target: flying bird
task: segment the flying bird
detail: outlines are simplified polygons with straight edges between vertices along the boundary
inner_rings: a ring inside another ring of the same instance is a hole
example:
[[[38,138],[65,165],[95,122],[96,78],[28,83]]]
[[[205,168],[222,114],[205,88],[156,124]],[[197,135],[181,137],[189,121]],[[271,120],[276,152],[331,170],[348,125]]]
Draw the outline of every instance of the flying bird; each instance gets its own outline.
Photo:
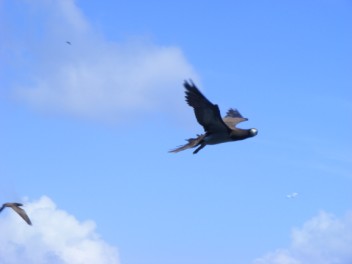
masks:
[[[192,153],[195,154],[207,145],[213,145],[228,142],[242,140],[255,136],[258,132],[256,128],[246,129],[237,128],[236,125],[241,122],[249,120],[241,115],[237,109],[229,109],[225,117],[222,119],[218,105],[211,103],[199,90],[192,81],[185,81],[184,84],[186,96],[185,95],[186,101],[193,109],[198,123],[203,126],[205,133],[197,135],[196,138],[187,139],[188,143],[168,152],[176,153],[191,148],[198,148]]]
[[[28,216],[25,211],[21,208],[19,207],[24,205],[20,203],[4,203],[0,209],[0,213],[5,207],[9,207],[11,208],[17,213],[21,216],[28,225],[32,225],[32,224]]]
[[[70,45],[71,45],[71,42],[70,41],[66,41],[67,44]]]

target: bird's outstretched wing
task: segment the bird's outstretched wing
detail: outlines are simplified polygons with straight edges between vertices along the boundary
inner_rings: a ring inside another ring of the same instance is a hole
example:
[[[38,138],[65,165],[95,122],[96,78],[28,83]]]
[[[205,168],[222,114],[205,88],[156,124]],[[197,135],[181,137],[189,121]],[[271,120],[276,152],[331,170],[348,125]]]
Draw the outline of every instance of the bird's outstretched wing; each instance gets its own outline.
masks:
[[[186,90],[186,101],[194,110],[195,115],[197,120],[200,125],[202,125],[205,131],[211,133],[221,133],[228,132],[230,129],[224,122],[222,119],[219,108],[216,104],[212,104],[198,89],[191,80],[190,82],[185,81],[184,86]]]
[[[227,126],[231,127],[229,128],[234,128],[237,124],[241,122],[249,120],[247,119],[249,118],[244,118],[239,112],[237,109],[232,109],[232,108],[228,110],[226,115],[223,119],[223,120]]]
[[[28,225],[32,225],[31,221],[25,211],[16,204],[12,205],[14,206],[11,206],[13,210],[19,214],[25,221]]]
[[[18,207],[23,205],[19,203],[7,203],[7,206],[10,207],[23,218],[28,225],[32,225],[31,221],[25,211],[22,208]]]

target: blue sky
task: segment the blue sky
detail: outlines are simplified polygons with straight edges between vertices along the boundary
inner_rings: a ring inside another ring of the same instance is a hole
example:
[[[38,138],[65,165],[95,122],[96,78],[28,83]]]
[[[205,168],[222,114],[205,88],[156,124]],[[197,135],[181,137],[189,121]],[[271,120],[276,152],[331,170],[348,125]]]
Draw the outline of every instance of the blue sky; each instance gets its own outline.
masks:
[[[3,188],[0,197],[2,201],[22,201],[34,225],[29,228],[9,210],[0,215],[0,228],[3,235],[0,240],[0,260],[4,263],[58,263],[193,264],[242,263],[265,264],[351,263],[352,229],[352,156],[350,134],[352,126],[352,2],[347,0],[271,1],[137,1],[1,0],[0,5],[0,171]],[[209,100],[219,105],[223,115],[229,107],[238,108],[249,121],[239,125],[245,128],[256,127],[259,131],[258,136],[244,141],[207,147],[194,156],[190,150],[173,155],[166,152],[203,130],[196,121],[191,108],[185,104],[182,84],[185,79],[193,79]],[[295,199],[289,199],[285,196],[294,192],[299,193]]]

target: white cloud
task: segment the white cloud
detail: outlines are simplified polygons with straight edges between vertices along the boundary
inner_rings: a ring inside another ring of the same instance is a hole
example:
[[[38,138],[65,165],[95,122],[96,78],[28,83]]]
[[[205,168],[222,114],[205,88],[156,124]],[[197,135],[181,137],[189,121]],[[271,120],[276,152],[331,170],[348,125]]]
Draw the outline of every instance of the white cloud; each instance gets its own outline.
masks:
[[[26,204],[24,208],[32,220],[33,226],[29,226],[15,213],[8,209],[10,212],[2,214],[0,220],[0,263],[5,264],[15,264],[19,263],[38,264],[118,264],[119,262],[116,248],[109,245],[101,239],[95,231],[95,224],[91,221],[80,222],[73,216],[62,210],[56,208],[56,205],[47,197],[43,196],[37,201]]]
[[[196,73],[187,61],[180,48],[173,46],[160,46],[142,38],[132,38],[123,42],[118,42],[109,41],[99,32],[92,27],[73,0],[43,0],[39,1],[27,1],[33,10],[31,14],[35,22],[26,27],[38,27],[38,23],[44,22],[46,26],[40,26],[43,32],[38,36],[37,32],[28,38],[23,45],[25,55],[31,54],[29,62],[31,76],[26,83],[18,85],[16,90],[18,97],[34,106],[57,112],[65,112],[77,116],[100,119],[117,120],[133,114],[139,114],[145,111],[166,110],[182,103],[183,92],[182,85],[183,80],[190,78],[197,79]],[[73,45],[67,45],[65,41],[70,41]],[[115,21],[120,24],[124,21]]]
[[[260,258],[257,259],[252,263],[257,264],[310,264],[314,263],[321,264],[352,264],[352,211],[340,219],[331,214],[324,212],[320,212],[318,215],[305,223],[302,228],[297,228],[292,231],[292,241],[291,246],[287,249],[279,249]]]

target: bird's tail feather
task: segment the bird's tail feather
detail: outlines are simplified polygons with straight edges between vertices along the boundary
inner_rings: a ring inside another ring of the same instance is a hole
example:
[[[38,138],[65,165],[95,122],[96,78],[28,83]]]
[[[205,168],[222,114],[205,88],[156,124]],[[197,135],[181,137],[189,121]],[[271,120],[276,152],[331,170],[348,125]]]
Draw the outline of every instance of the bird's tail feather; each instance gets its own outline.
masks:
[[[193,148],[199,145],[204,138],[205,136],[205,134],[200,134],[202,135],[197,135],[197,138],[193,138],[187,139],[185,140],[189,142],[186,144],[169,151],[169,153],[177,153],[184,150],[191,148]]]

